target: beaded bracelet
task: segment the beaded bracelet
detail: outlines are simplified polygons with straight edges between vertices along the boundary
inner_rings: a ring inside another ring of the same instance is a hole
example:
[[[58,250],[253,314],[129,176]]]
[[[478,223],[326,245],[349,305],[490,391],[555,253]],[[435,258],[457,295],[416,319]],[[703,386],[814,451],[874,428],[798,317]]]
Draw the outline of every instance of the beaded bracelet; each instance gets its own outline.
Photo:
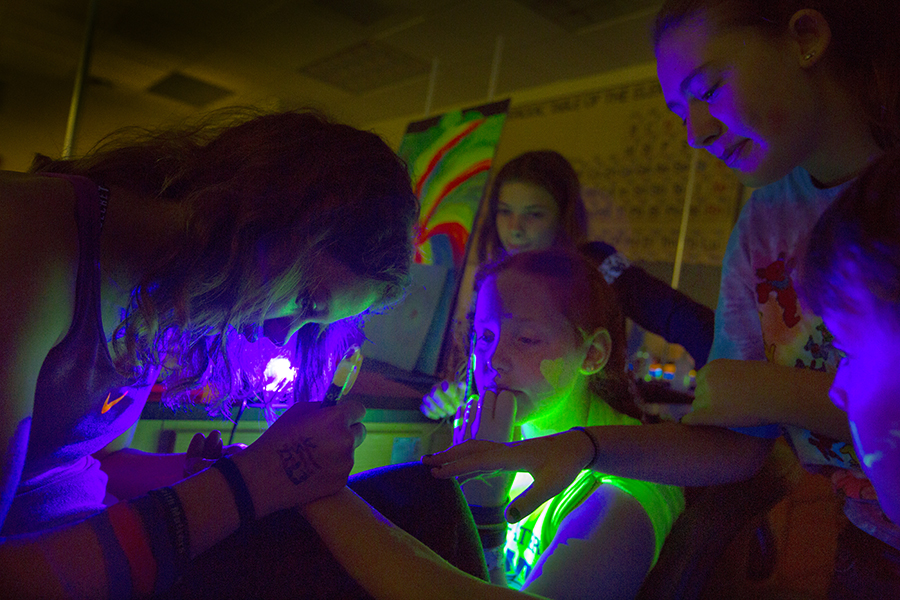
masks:
[[[593,456],[589,463],[583,468],[593,468],[600,457],[600,445],[598,441],[590,431],[584,427],[572,427],[571,430],[577,430],[582,432],[590,439],[593,449]]]
[[[252,498],[245,481],[238,468],[230,458],[226,456],[219,459],[212,465],[224,476],[232,492],[239,516],[241,526],[255,519],[255,510]]]

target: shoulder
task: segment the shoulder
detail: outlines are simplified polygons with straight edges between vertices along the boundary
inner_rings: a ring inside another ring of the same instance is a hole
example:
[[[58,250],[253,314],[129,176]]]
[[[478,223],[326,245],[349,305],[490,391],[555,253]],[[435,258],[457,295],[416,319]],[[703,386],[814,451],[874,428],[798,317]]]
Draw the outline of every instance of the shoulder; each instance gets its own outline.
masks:
[[[19,371],[23,376],[39,366],[49,349],[59,341],[70,325],[73,312],[75,278],[77,274],[78,242],[74,211],[74,190],[66,180],[18,173],[0,172],[0,245],[3,249],[0,261],[0,345],[5,348],[17,348],[17,353],[6,353],[7,360],[22,360],[24,364],[6,365],[7,373]]]

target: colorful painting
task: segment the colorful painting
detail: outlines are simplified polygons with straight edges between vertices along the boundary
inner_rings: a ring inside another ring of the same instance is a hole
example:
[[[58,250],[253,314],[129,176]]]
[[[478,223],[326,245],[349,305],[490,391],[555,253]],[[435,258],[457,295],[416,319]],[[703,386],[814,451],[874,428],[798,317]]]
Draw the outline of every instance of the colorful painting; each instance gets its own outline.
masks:
[[[407,295],[400,304],[385,312],[368,318],[365,332],[368,339],[362,350],[365,357],[387,363],[406,371],[434,374],[438,366],[446,332],[465,264],[472,230],[488,184],[491,168],[509,105],[508,100],[474,108],[451,112],[409,125],[397,153],[409,164],[414,187],[422,205],[415,239],[416,267],[412,272],[412,284]]]
[[[435,264],[461,268],[464,264],[469,239],[488,179],[493,159],[509,105],[508,100],[479,107],[447,113],[438,117],[410,124],[401,143],[399,153],[407,162],[410,168],[415,191],[421,202],[421,211],[416,240],[416,262],[423,264]]]

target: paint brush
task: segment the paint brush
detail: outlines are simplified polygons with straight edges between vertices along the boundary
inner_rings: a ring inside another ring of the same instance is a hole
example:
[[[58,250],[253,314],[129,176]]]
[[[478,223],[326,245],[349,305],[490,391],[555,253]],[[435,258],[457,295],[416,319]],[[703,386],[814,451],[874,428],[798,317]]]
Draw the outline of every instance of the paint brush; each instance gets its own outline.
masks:
[[[334,406],[338,403],[340,399],[352,386],[355,381],[362,359],[360,347],[354,346],[349,349],[347,353],[337,366],[332,382],[327,390],[322,403],[322,407]]]

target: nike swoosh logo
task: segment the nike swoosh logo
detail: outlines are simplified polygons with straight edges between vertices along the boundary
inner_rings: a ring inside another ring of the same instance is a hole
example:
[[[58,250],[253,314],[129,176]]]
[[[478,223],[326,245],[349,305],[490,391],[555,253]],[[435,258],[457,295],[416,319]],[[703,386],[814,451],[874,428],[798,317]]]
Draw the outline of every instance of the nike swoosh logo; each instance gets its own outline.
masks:
[[[126,397],[127,393],[124,393],[119,397],[111,401],[110,402],[111,393],[109,393],[104,401],[103,405],[101,409],[101,414],[104,414],[110,410],[110,409],[124,398]]]

